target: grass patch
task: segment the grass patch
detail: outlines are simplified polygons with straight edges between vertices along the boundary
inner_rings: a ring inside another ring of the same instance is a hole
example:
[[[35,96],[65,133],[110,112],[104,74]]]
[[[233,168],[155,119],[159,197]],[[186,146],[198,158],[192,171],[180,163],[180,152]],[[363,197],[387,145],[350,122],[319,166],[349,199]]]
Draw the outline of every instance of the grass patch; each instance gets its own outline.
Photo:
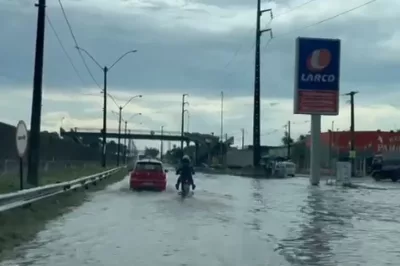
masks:
[[[91,165],[84,167],[76,167],[66,168],[48,171],[40,173],[40,177],[39,180],[40,186],[54,183],[58,183],[72,180],[81,177],[86,176],[108,170],[114,168],[115,166],[104,168],[98,166]],[[14,192],[19,190],[20,186],[19,176],[15,174],[8,174],[0,176],[0,194],[5,193]],[[28,187],[25,180],[24,188]]]
[[[23,243],[33,239],[38,232],[44,229],[47,222],[57,217],[70,211],[75,207],[80,205],[86,200],[88,195],[84,188],[80,188],[75,191],[71,191],[33,203],[27,206],[10,210],[5,212],[0,213],[0,261],[12,256],[12,250]],[[122,169],[110,177],[100,182],[95,186],[89,186],[89,191],[93,191],[100,190],[112,183],[122,180],[127,174],[126,169]]]

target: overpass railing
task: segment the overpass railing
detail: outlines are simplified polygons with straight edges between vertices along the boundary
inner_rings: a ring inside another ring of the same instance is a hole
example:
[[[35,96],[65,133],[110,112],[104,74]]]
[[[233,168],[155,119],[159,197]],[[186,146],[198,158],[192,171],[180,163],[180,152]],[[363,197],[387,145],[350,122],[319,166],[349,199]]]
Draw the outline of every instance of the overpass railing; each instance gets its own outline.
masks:
[[[139,129],[134,129],[136,130],[132,130],[128,131],[128,134],[132,134],[155,135],[160,135],[177,136],[181,136],[181,132],[179,131],[163,131],[159,130]],[[219,137],[211,134],[203,134],[195,132],[184,132],[184,136],[198,141],[205,142],[208,138],[211,142],[215,142],[218,141]],[[101,133],[102,130],[98,128],[80,128],[76,127],[71,129],[73,132],[80,133],[92,133],[94,132]],[[118,133],[118,129],[107,129],[107,133]],[[124,129],[121,129],[121,134],[125,133]],[[64,129],[59,130],[62,131],[67,132],[69,132]]]
[[[83,177],[70,181],[54,184],[47,185],[38,187],[5,194],[0,194],[0,212],[3,212],[12,209],[30,204],[34,202],[73,190],[78,188],[83,187],[87,189],[90,185],[95,185],[99,182],[110,177],[112,175],[116,173],[126,167],[118,167],[103,172]]]
[[[128,134],[144,134],[149,135],[153,134],[158,135],[164,134],[162,135],[174,135],[178,136],[182,135],[180,131],[165,131],[161,132],[161,130],[156,130],[140,129],[137,129],[133,130],[128,130]],[[102,129],[96,128],[72,128],[73,131],[78,133],[81,132],[91,132],[89,133],[96,132],[101,133]],[[118,129],[107,129],[107,133],[118,133]],[[121,134],[125,134],[125,130],[121,128]],[[184,134],[191,134],[188,132],[184,132]]]

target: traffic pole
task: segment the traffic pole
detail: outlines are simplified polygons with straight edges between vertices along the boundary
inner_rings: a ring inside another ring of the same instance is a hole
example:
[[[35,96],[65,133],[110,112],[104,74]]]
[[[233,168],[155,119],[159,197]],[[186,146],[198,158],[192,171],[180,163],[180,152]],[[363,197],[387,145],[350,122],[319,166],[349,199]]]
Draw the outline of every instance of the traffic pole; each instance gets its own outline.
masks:
[[[38,9],[37,26],[36,43],[35,60],[34,67],[33,92],[31,115],[30,131],[28,147],[29,151],[28,156],[28,169],[27,182],[31,185],[38,186],[39,182],[38,177],[40,154],[40,141],[41,119],[42,95],[43,64],[45,29],[45,14],[46,0],[40,0],[35,5]]]

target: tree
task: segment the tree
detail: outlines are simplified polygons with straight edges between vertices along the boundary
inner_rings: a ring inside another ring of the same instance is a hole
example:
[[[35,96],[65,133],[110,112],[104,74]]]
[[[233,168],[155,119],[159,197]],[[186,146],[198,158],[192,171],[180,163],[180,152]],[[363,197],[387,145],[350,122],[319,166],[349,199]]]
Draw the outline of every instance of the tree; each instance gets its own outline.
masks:
[[[146,146],[144,153],[145,156],[150,156],[148,157],[156,158],[158,156],[159,152],[159,150],[155,148],[147,147]]]
[[[106,146],[106,152],[112,154],[116,154],[117,152],[117,145],[115,141],[111,141],[107,143]]]
[[[293,144],[294,142],[294,140],[293,139],[289,137],[288,132],[285,132],[284,135],[281,140],[283,144],[284,145]]]
[[[298,138],[296,142],[304,142],[306,139],[306,135],[301,134]]]
[[[88,146],[92,148],[99,149],[101,146],[101,142],[99,138],[93,137],[88,137],[86,136],[81,138],[83,144]]]

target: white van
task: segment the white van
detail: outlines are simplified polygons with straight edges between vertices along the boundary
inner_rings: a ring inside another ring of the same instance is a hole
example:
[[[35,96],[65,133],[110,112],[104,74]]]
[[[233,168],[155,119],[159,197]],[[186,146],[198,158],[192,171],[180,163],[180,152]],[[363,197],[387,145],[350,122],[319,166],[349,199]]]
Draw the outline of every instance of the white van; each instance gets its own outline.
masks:
[[[294,177],[296,173],[296,164],[292,162],[288,161],[283,161],[285,162],[281,162],[277,163],[276,167],[277,169],[281,169],[284,168],[286,173],[286,176],[290,176]]]

